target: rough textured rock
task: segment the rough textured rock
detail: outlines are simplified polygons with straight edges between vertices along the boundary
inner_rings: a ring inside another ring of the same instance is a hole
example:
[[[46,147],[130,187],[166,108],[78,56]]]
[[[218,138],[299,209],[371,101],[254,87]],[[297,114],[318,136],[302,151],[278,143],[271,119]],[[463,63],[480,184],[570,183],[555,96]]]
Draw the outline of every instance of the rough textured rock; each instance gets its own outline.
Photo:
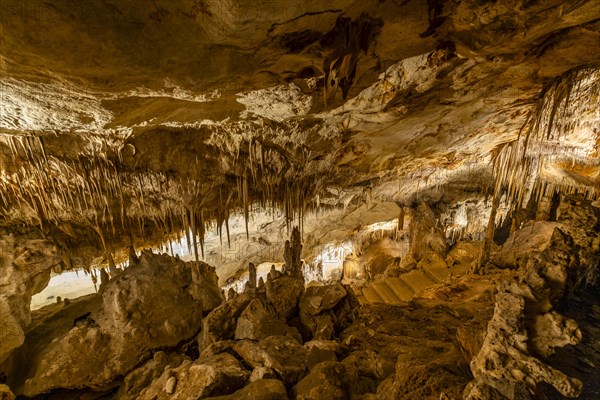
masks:
[[[310,333],[310,340],[331,340],[335,331],[334,321],[333,316],[331,311],[327,310],[317,315],[301,314],[300,319],[301,323],[307,328]]]
[[[300,311],[305,314],[314,315],[318,314],[322,311],[331,309],[336,306],[338,302],[346,296],[346,291],[341,284],[337,284],[333,285],[317,286],[308,287],[301,296],[300,303]]]
[[[224,395],[232,393],[244,386],[250,374],[244,369],[236,358],[228,354],[221,354],[205,360],[194,362],[186,361],[179,367],[165,370],[161,376],[153,381],[150,386],[140,392],[139,400],[165,400],[170,399],[177,400],[200,399],[212,396]],[[176,385],[172,394],[167,393],[165,389],[168,382],[173,382],[171,378],[175,378]]]
[[[262,379],[251,383],[245,387],[230,395],[206,398],[212,400],[289,400],[285,386],[281,381],[272,379]]]
[[[326,398],[331,399],[342,400],[349,397],[344,389],[343,380],[346,372],[343,364],[333,361],[325,361],[315,366],[308,375],[295,385],[292,391],[293,396],[299,400],[314,400]]]
[[[253,382],[265,379],[276,379],[277,377],[275,373],[272,369],[266,367],[260,366],[254,368],[251,374],[250,378],[250,382]]]
[[[304,280],[302,277],[288,276],[282,276],[282,277],[268,281],[266,285],[266,293],[268,301],[272,306],[276,314],[276,316],[287,320],[292,317],[297,313],[299,301],[304,289]]]
[[[537,356],[547,356],[553,352],[555,347],[578,343],[581,339],[581,333],[576,322],[560,316],[553,308],[565,295],[568,282],[572,276],[580,276],[591,267],[584,256],[580,260],[572,237],[561,230],[557,224],[542,222],[533,225],[532,229],[526,228],[516,234],[514,240],[507,243],[497,255],[506,256],[508,248],[514,254],[513,265],[521,264],[518,278],[500,281],[493,318],[488,325],[487,331],[481,350],[471,362],[471,367],[475,380],[465,389],[465,399],[477,399],[489,392],[496,392],[508,398],[528,398],[535,392],[539,383],[544,382],[555,387],[563,396],[576,397],[581,393],[582,382],[565,374],[541,361]]]
[[[222,301],[214,268],[199,262],[186,263],[168,256],[143,252],[140,258],[140,265],[134,268],[128,268],[108,283],[100,299],[92,299],[91,310],[82,321],[74,326],[71,321],[64,321],[68,326],[58,327],[56,331],[48,332],[34,343],[28,344],[19,356],[25,371],[20,380],[14,376],[18,387],[22,387],[21,392],[31,396],[54,388],[99,387],[128,372],[147,357],[148,350],[176,345],[183,339],[193,337],[200,328],[203,315]]]
[[[247,364],[254,368],[261,366],[270,368],[276,372],[281,379],[288,384],[293,384],[303,377],[307,370],[306,361],[309,351],[295,340],[284,336],[271,336],[257,343],[246,340],[236,342],[234,349]]]
[[[517,293],[528,288],[518,287],[512,288],[508,287],[506,291],[497,295],[494,316],[488,327],[488,331],[481,350],[473,360],[471,364],[471,369],[475,378],[475,383],[467,387],[465,394],[465,399],[478,399],[485,393],[489,391],[486,386],[508,398],[530,398],[529,389],[534,389],[539,382],[545,382],[552,385],[563,395],[569,397],[577,397],[581,390],[581,382],[575,379],[570,378],[561,372],[545,364],[528,353],[527,346],[528,333],[523,329],[523,321],[525,306],[525,299]]]
[[[458,397],[456,389],[470,379],[462,363],[492,345],[480,339],[482,320],[474,314],[491,315],[493,301],[489,287],[517,276],[523,286],[512,286],[508,293],[524,300],[523,315],[506,316],[525,323],[509,332],[528,337],[527,349],[516,352],[516,358],[552,353],[557,345],[577,341],[577,329],[556,314],[556,304],[598,277],[598,213],[589,213],[587,201],[599,199],[598,146],[600,3],[596,0],[561,1],[553,0],[418,0],[299,2],[284,1],[154,0],[150,2],[91,0],[76,6],[65,0],[2,0],[0,54],[0,230],[21,237],[34,230],[59,247],[66,269],[104,265],[105,261],[80,262],[69,255],[74,247],[87,247],[91,259],[112,254],[135,269],[144,268],[133,248],[161,246],[184,235],[195,256],[217,261],[222,282],[236,274],[240,266],[273,260],[271,249],[284,257],[287,277],[274,270],[265,290],[277,316],[321,339],[340,336],[353,391],[365,395],[378,391],[409,397]],[[0,362],[12,351],[6,363],[9,381],[35,377],[43,391],[59,385],[101,385],[108,378],[144,363],[155,347],[170,346],[219,301],[212,293],[178,282],[163,293],[146,283],[126,293],[132,272],[124,271],[102,288],[103,304],[71,297],[46,325],[55,343],[43,335],[43,323],[27,328],[30,292],[44,286],[51,265],[37,266],[17,259],[18,278],[1,263],[0,277],[11,283],[0,286]],[[334,281],[344,268],[348,278],[372,277],[386,268],[399,285],[380,288],[403,300],[401,307],[362,307],[354,320],[350,293],[332,309],[297,316],[302,283],[292,279],[302,268],[301,256]],[[198,350],[230,351],[223,339],[234,339],[239,315],[248,307],[241,298],[208,316]],[[448,276],[444,265],[471,263],[460,244],[445,257],[456,235],[475,235],[489,221],[477,271],[487,275],[481,278]],[[399,270],[417,268],[424,281],[426,266],[434,266],[443,277],[414,297],[402,285]],[[396,254],[363,258],[365,238],[381,240],[383,236],[399,243]],[[160,305],[167,300],[177,309],[152,311],[138,297]],[[92,356],[100,359],[89,372],[74,367]],[[511,235],[496,257],[492,239],[496,222],[498,244]],[[471,214],[454,206],[469,203],[484,212]],[[549,218],[557,229],[526,223]],[[285,231],[297,224],[290,242],[284,244]],[[480,385],[481,392],[491,395],[498,389]],[[47,388],[44,373],[58,377]],[[203,305],[201,312],[190,306],[188,299]],[[48,363],[37,369],[40,356]],[[540,248],[529,245],[540,237]],[[558,251],[547,254],[548,243]],[[69,323],[58,328],[60,317]],[[56,357],[57,369],[48,367]]]
[[[237,324],[237,319],[246,308],[252,299],[252,294],[248,293],[243,293],[229,300],[210,312],[202,322],[202,329],[198,339],[200,348],[204,349],[213,343],[228,339],[233,339]]]
[[[46,240],[35,237],[25,237],[2,233],[0,240],[0,365],[5,360],[12,350],[22,345],[25,339],[24,331],[31,320],[29,307],[32,295],[42,290],[47,284],[50,278],[50,269],[61,262],[62,258],[56,246]]]
[[[337,361],[337,355],[341,353],[341,348],[338,342],[326,340],[312,340],[304,344],[304,347],[309,349],[306,363],[309,370],[312,370],[313,367],[323,362],[330,361]]]
[[[270,310],[270,306],[258,298],[253,298],[237,320],[237,324],[235,330],[235,340],[241,340],[245,339],[254,340],[259,340],[271,336],[285,336],[288,328],[284,321],[275,317],[274,312]]]
[[[134,400],[138,398],[141,391],[150,385],[152,381],[160,377],[166,368],[175,368],[182,364],[186,359],[184,356],[173,354],[168,355],[161,351],[154,353],[153,358],[129,373],[123,378],[123,383],[120,387],[116,397],[121,400]],[[176,380],[170,384],[172,385],[176,384]]]

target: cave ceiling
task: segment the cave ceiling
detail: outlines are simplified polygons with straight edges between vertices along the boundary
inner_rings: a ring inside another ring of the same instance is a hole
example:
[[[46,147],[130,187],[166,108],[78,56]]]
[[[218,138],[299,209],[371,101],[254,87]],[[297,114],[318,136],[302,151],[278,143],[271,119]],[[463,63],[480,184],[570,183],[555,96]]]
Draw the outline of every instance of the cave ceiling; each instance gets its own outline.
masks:
[[[549,143],[529,150],[553,153],[537,174],[546,183],[582,188],[595,197],[599,188],[600,1],[464,0],[460,1],[362,0],[303,1],[167,0],[141,1],[3,0],[1,8],[0,224],[5,232],[34,228],[65,241],[76,242],[91,236],[105,249],[140,237],[151,238],[190,230],[202,238],[206,229],[228,232],[227,222],[234,213],[249,216],[256,208],[280,210],[293,225],[312,209],[371,199],[409,205],[417,195],[435,187],[446,198],[456,192],[487,190],[501,149],[518,146],[524,134],[554,124],[542,115],[545,106],[560,111],[561,126],[546,129]]]

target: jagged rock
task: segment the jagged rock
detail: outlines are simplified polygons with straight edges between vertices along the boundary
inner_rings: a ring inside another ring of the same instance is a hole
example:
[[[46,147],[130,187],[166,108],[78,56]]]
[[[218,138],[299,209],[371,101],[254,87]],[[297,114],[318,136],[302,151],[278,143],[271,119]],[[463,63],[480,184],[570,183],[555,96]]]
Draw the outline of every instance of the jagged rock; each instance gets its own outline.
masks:
[[[582,336],[575,322],[561,317],[552,310],[553,305],[563,298],[569,277],[590,265],[577,263],[577,252],[571,237],[558,228],[555,223],[537,223],[529,228],[525,226],[525,233],[517,232],[513,241],[509,240],[500,252],[503,257],[514,246],[525,246],[516,253],[515,262],[521,264],[518,280],[504,280],[499,283],[493,318],[488,324],[486,336],[481,349],[471,363],[471,370],[475,379],[465,390],[465,399],[478,399],[483,393],[496,392],[508,398],[528,397],[530,392],[534,392],[538,383],[545,382],[555,387],[563,396],[576,397],[581,391],[582,383],[549,366],[530,353],[530,348],[541,355],[551,354],[555,346],[577,343]],[[503,260],[497,256],[494,260]]]
[[[303,345],[309,349],[306,364],[310,371],[313,367],[323,362],[328,361],[337,361],[337,356],[340,352],[340,347],[339,343],[333,341],[325,340],[314,340],[307,342]]]
[[[342,350],[341,345],[337,341],[327,340],[312,340],[305,343],[304,342],[304,346],[310,350],[315,349],[332,352],[337,355],[341,354]]]
[[[292,391],[293,396],[298,400],[336,399],[342,400],[348,398],[348,396],[344,388],[344,376],[346,372],[343,364],[333,361],[325,361],[315,366],[308,375],[295,385]]]
[[[0,232],[0,364],[5,360],[12,350],[22,345],[25,339],[24,331],[31,321],[30,303],[32,295],[41,291],[48,284],[50,277],[50,269],[61,262],[62,258],[59,254],[56,246],[46,240],[40,239],[36,236],[16,236]]]
[[[582,334],[576,322],[561,315],[553,311],[544,314],[535,316],[531,328],[532,336],[529,342],[533,351],[537,354],[546,357],[554,354],[554,349],[558,347],[563,347],[567,345],[575,345],[580,342],[582,338]]]
[[[161,351],[154,353],[153,358],[134,370],[127,374],[123,380],[123,384],[120,386],[119,391],[116,396],[119,400],[136,400],[139,396],[140,392],[151,384],[153,380],[161,376],[166,367],[175,368],[182,364],[187,358],[173,353],[168,355]]]
[[[15,400],[15,396],[7,385],[3,384],[0,384],[0,400]]]
[[[259,366],[254,368],[251,374],[250,378],[250,382],[254,382],[259,380],[268,379],[276,379],[277,377],[274,371],[270,368],[268,368],[263,366]]]
[[[465,361],[469,362],[478,354],[482,347],[487,327],[487,323],[490,318],[478,321],[469,321],[465,323],[457,328],[457,340]]]
[[[562,224],[555,222],[534,222],[528,223],[521,229],[513,234],[501,248],[491,256],[491,262],[496,266],[500,268],[509,268],[513,269],[526,266],[532,252],[541,252],[547,249],[551,244],[552,237],[556,228],[561,228]]]
[[[528,388],[533,389],[538,382],[545,382],[552,385],[563,395],[569,397],[577,397],[581,389],[581,382],[567,376],[530,355],[527,350],[527,342],[528,336],[523,326],[523,321],[525,306],[525,300],[522,296],[512,293],[510,287],[506,290],[497,294],[494,315],[488,326],[488,330],[481,350],[471,362],[471,368],[475,381],[465,389],[465,399],[479,399],[479,393],[486,391],[483,387],[488,386],[509,399],[519,398],[528,392]],[[517,292],[524,289],[520,287],[516,287]]]
[[[289,400],[285,386],[281,381],[272,379],[261,379],[263,380],[258,380],[251,383],[245,387],[230,395],[206,398],[208,400]]]
[[[304,290],[304,281],[302,277],[288,276],[283,276],[281,277],[267,282],[266,289],[266,295],[269,303],[273,306],[276,316],[287,320],[291,318],[297,313],[299,300]]]
[[[283,381],[289,384],[295,384],[305,373],[307,368],[306,361],[308,354],[308,350],[292,338],[285,336],[271,336],[257,343],[252,341],[246,340],[239,341],[235,344],[234,349],[245,362],[254,368],[261,366],[273,369]]]
[[[266,303],[258,298],[254,298],[248,305],[238,318],[235,333],[235,340],[247,339],[252,340],[259,340],[271,336],[286,335],[288,328],[284,321],[275,317],[274,313]]]
[[[175,345],[183,339],[193,337],[201,326],[203,314],[221,302],[220,290],[216,284],[216,275],[213,268],[205,264],[196,262],[185,263],[168,256],[143,252],[138,267],[125,270],[109,282],[100,298],[91,298],[91,311],[82,322],[73,325],[72,321],[65,321],[67,326],[55,331],[48,332],[34,343],[28,344],[19,359],[27,371],[22,377],[24,385],[21,393],[31,396],[59,387],[64,388],[86,387],[99,388],[121,375],[125,375],[147,357],[148,350]],[[69,307],[77,307],[78,303],[72,303]]]
[[[300,301],[300,311],[306,314],[313,315],[319,314],[321,311],[331,309],[337,305],[339,301],[343,299],[346,295],[346,291],[342,285],[338,283],[338,284],[322,286],[314,286],[308,287],[302,295]]]
[[[600,235],[597,234],[600,230],[600,208],[593,206],[589,200],[584,199],[582,195],[578,194],[573,194],[564,197],[557,209],[557,221],[563,225],[560,229],[567,232],[577,247],[579,268],[575,272],[570,274],[567,286],[569,291],[573,292],[582,285],[592,285],[597,283],[600,275]]]
[[[351,353],[341,361],[348,371],[356,369],[361,375],[370,376],[380,380],[391,374],[394,370],[394,363],[387,359],[387,355],[377,353],[371,350],[359,350]]]
[[[311,332],[311,340],[332,340],[335,331],[334,320],[331,310],[327,310],[317,315],[313,315],[301,313],[300,317],[301,323]]]
[[[406,361],[399,358],[395,368],[395,373],[391,375],[380,384],[377,389],[377,400],[416,399],[444,399],[449,398],[453,399],[458,398],[455,387],[462,387],[463,379],[448,368],[448,366],[438,363],[435,359],[431,359],[428,363],[420,363],[413,361]]]
[[[168,399],[177,400],[200,399],[212,396],[231,394],[243,386],[247,381],[250,374],[244,369],[236,358],[229,354],[221,354],[205,360],[193,362],[186,361],[179,367],[166,370],[159,378],[154,380],[149,387],[141,391],[139,400],[164,400]],[[168,382],[175,382],[174,391],[171,395],[165,390]]]
[[[199,360],[204,360],[225,352],[233,353],[233,347],[235,343],[235,340],[225,340],[210,344],[210,345],[202,350],[199,356]],[[197,338],[201,340],[201,335]]]
[[[200,349],[204,349],[213,343],[228,339],[233,339],[237,323],[237,319],[246,308],[252,299],[252,294],[248,293],[242,293],[233,299],[229,300],[213,310],[205,317],[202,323],[202,330],[199,337],[199,345]]]

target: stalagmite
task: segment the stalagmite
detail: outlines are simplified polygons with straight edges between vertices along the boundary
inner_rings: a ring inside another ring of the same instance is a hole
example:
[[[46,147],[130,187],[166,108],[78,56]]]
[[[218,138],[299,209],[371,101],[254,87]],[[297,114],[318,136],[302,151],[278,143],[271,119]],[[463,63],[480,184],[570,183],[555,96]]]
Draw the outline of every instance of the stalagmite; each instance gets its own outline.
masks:
[[[257,273],[255,265],[253,263],[249,263],[248,269],[249,273],[249,279],[248,281],[251,292],[255,290],[257,286]]]

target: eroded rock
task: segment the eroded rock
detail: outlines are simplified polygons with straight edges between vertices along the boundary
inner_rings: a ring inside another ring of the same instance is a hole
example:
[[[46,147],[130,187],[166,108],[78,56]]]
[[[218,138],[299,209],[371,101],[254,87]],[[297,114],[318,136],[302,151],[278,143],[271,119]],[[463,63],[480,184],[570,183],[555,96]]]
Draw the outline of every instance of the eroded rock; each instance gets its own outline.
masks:
[[[140,265],[126,270],[108,282],[100,298],[92,299],[88,306],[91,311],[84,315],[82,321],[73,325],[73,321],[65,321],[66,326],[47,333],[35,343],[28,344],[20,359],[27,371],[22,377],[22,393],[32,396],[56,388],[101,387],[121,375],[125,375],[147,357],[148,351],[156,348],[176,345],[183,339],[193,337],[200,328],[203,315],[221,302],[221,293],[216,283],[216,275],[213,268],[204,263],[194,262],[186,263],[168,256],[143,252],[140,258]],[[73,303],[68,307],[78,307],[78,303]]]
[[[208,400],[289,400],[285,386],[281,381],[272,379],[261,379],[253,382],[241,389],[230,395],[206,398]]]
[[[273,312],[268,304],[258,298],[254,298],[248,305],[238,318],[235,333],[235,340],[247,339],[252,340],[259,340],[270,336],[285,335],[288,329],[288,327],[283,320],[276,318]]]
[[[177,368],[168,369],[146,389],[142,390],[139,396],[139,400],[165,400],[169,399],[176,400],[201,399],[206,397],[230,394],[244,386],[248,379],[250,373],[243,368],[238,360],[229,354],[221,354],[201,361],[193,362],[187,361]],[[171,389],[173,393],[168,393]]]
[[[346,295],[346,291],[341,284],[336,284],[334,285],[314,286],[308,287],[302,295],[300,301],[300,311],[306,314],[313,315],[319,314],[322,311],[331,309],[337,305],[339,301],[343,299]]]
[[[25,340],[25,330],[31,321],[30,304],[32,295],[41,291],[48,284],[50,277],[50,269],[61,262],[62,258],[56,246],[48,241],[37,237],[37,235],[25,236],[15,236],[0,231],[0,365],[8,356],[12,350],[22,345]]]
[[[239,341],[235,344],[234,349],[245,362],[254,368],[262,366],[273,369],[283,381],[289,384],[293,384],[303,377],[307,369],[306,362],[308,354],[308,350],[292,338],[285,336],[271,336],[257,343],[252,341],[246,340]]]
[[[247,307],[253,297],[251,293],[241,293],[241,294],[229,300],[210,312],[202,322],[202,329],[198,339],[200,348],[204,349],[213,343],[228,339],[233,339],[237,323],[237,319]]]
[[[290,276],[281,276],[280,278],[267,281],[266,288],[266,295],[269,302],[272,306],[275,312],[276,316],[287,320],[291,318],[297,313],[299,301],[304,289],[304,280],[302,277]]]

